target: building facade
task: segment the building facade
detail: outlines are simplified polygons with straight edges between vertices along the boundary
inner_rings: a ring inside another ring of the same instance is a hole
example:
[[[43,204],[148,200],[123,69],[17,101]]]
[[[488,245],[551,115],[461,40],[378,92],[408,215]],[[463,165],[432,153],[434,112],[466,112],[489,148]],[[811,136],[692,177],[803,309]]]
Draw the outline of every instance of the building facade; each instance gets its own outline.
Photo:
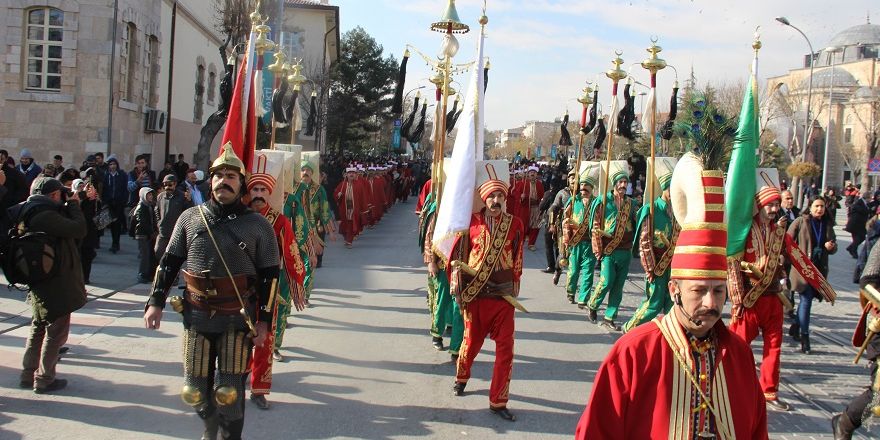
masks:
[[[129,167],[137,154],[149,155],[153,169],[160,169],[167,155],[183,154],[187,163],[192,163],[202,127],[219,103],[219,83],[224,73],[224,56],[218,51],[224,37],[216,30],[216,12],[213,0],[7,0],[0,3],[0,60],[0,148],[6,148],[16,160],[21,149],[29,148],[38,164],[49,163],[54,155],[61,154],[65,167],[79,166],[88,154],[99,152],[116,155],[124,169]],[[327,1],[285,0],[284,27],[296,35],[293,46],[304,60],[319,59],[322,66],[328,66],[338,58],[338,7],[328,5]],[[310,149],[315,149],[319,135],[301,141]],[[320,87],[309,85],[304,95],[321,91]],[[218,148],[219,134],[213,148]]]
[[[788,148],[793,141],[800,147],[804,135],[807,102],[809,102],[812,128],[809,134],[805,156],[806,161],[823,165],[827,138],[828,164],[823,171],[826,175],[826,185],[840,189],[846,180],[861,181],[869,161],[868,146],[876,140],[880,127],[880,25],[871,24],[869,19],[865,24],[857,25],[842,31],[830,39],[826,47],[814,54],[805,56],[801,67],[790,70],[787,74],[768,78],[768,89],[777,91],[772,102],[773,108],[763,110],[772,112],[772,120],[767,123],[777,136],[777,143]],[[810,65],[813,61],[812,92],[810,94]]]

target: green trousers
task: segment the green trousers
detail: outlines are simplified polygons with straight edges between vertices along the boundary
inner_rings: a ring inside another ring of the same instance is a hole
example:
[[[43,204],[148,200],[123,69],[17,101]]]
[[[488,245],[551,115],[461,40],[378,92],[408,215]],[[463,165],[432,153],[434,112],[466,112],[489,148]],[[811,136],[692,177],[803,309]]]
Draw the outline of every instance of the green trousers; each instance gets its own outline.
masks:
[[[657,277],[651,282],[646,280],[646,292],[647,296],[643,301],[629,321],[627,321],[623,327],[624,332],[629,331],[638,326],[655,318],[661,312],[665,314],[669,312],[673,304],[668,288],[668,284],[670,279],[670,272],[668,269],[663,276]]]
[[[464,328],[464,324],[461,312],[457,303],[451,295],[449,282],[445,271],[439,269],[437,277],[429,277],[429,291],[433,288],[435,300],[433,306],[431,333],[432,337],[441,337],[445,331],[447,326],[452,326],[452,331],[449,346],[449,352],[452,354],[458,354],[463,338]]]
[[[592,249],[590,241],[584,240],[577,244],[570,250],[568,270],[567,278],[566,291],[570,296],[576,296],[576,302],[580,304],[586,304],[589,292],[592,290],[593,284],[595,266],[597,261]]]
[[[600,279],[591,296],[588,305],[590,309],[597,310],[604,301],[605,297],[608,296],[608,305],[604,315],[606,320],[613,320],[617,317],[619,306],[621,302],[624,284],[627,278],[631,257],[632,259],[631,249],[616,249],[609,255],[604,256],[601,262]]]
[[[283,341],[283,337],[287,326],[287,319],[290,314],[291,308],[291,287],[286,276],[279,276],[279,291],[277,300],[277,306],[275,320],[275,331],[274,346],[276,350],[280,350]]]

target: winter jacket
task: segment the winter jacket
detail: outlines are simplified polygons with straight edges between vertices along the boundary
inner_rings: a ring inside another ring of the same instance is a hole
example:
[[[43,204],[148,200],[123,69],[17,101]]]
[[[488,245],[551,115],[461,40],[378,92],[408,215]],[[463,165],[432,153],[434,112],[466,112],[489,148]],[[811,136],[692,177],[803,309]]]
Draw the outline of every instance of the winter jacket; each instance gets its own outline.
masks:
[[[81,308],[87,300],[78,243],[86,234],[86,221],[77,201],[70,201],[62,204],[42,195],[32,195],[25,202],[10,208],[10,218],[15,219],[22,218],[21,214],[37,209],[26,225],[30,231],[43,232],[57,239],[57,256],[58,272],[51,278],[40,282],[31,284],[29,294],[33,309],[33,317],[36,322],[52,322]]]
[[[185,199],[183,190],[176,190],[170,195],[164,191],[159,192],[156,198],[155,216],[160,238],[170,238],[175,225],[183,211],[193,206],[192,202]]]
[[[133,213],[135,226],[135,238],[140,239],[150,239],[158,232],[153,205],[146,200],[146,196],[152,191],[148,188],[141,188],[139,195],[139,202],[136,206]]]
[[[800,249],[809,259],[813,250],[813,228],[810,223],[811,219],[810,214],[804,214],[796,219],[789,227],[787,232],[795,241]],[[834,254],[837,250],[836,246],[830,251],[824,249],[824,243],[830,241],[836,243],[836,235],[834,231],[833,223],[827,217],[823,217],[822,222],[822,242],[817,244],[817,246],[822,246],[823,251],[818,261],[813,261],[814,264],[821,273],[823,277],[827,277],[829,266],[828,262],[830,254]],[[796,292],[802,292],[807,289],[808,284],[798,272],[792,268],[789,274],[789,278],[791,282],[791,289]]]
[[[102,200],[105,204],[116,206],[124,206],[128,199],[128,187],[127,189],[128,178],[125,172],[118,170],[115,175],[109,172],[104,177]]]

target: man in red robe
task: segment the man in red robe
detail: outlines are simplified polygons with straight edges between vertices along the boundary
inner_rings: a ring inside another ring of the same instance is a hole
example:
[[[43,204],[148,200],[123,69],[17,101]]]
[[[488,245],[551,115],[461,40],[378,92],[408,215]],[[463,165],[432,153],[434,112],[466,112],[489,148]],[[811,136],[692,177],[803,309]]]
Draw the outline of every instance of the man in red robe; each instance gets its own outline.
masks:
[[[682,228],[673,258],[669,291],[675,305],[670,313],[633,329],[616,342],[597,372],[590,399],[576,430],[576,439],[768,439],[766,412],[763,394],[754,371],[754,358],[748,345],[729,330],[720,319],[727,292],[726,227],[724,220],[723,173],[719,170],[704,170],[702,160],[688,152],[677,165],[672,180],[672,203]]]
[[[305,277],[305,267],[296,246],[295,235],[290,222],[279,212],[271,208],[268,202],[277,180],[271,175],[264,173],[254,173],[248,180],[248,189],[250,197],[250,207],[267,218],[274,229],[283,263],[284,275],[288,277],[288,286],[299,286],[290,289],[291,295],[289,299],[297,310],[303,310],[305,301],[303,285]],[[275,288],[277,292],[273,292],[267,309],[272,310],[271,328],[263,345],[255,347],[251,363],[251,393],[250,398],[260,409],[269,409],[269,404],[265,396],[269,394],[272,382],[272,364],[279,304],[284,299]]]
[[[426,199],[431,192],[432,184],[432,179],[428,179],[422,187],[418,197],[417,205],[415,211],[416,215],[420,214],[424,206]]]
[[[346,170],[345,179],[338,184],[334,192],[334,198],[338,207],[340,224],[338,229],[343,236],[346,248],[351,248],[353,240],[360,232],[362,228],[362,221],[368,209],[364,204],[363,189],[358,183],[357,176],[357,168],[349,166]]]
[[[451,255],[457,260],[452,265],[451,283],[453,294],[460,305],[465,327],[464,339],[459,351],[456,379],[453,387],[454,395],[461,396],[471,375],[471,367],[487,336],[495,341],[495,361],[489,393],[490,410],[506,420],[514,421],[515,417],[507,408],[509,386],[513,361],[514,327],[514,302],[519,293],[523,256],[522,246],[524,231],[519,219],[505,212],[505,204],[508,192],[507,183],[496,179],[493,167],[489,173],[490,178],[479,186],[479,194],[486,207],[472,215],[468,235],[458,238]]]
[[[778,397],[781,350],[783,335],[783,305],[779,297],[782,292],[781,280],[785,278],[782,252],[787,225],[785,218],[776,221],[782,195],[777,188],[764,185],[756,195],[757,214],[753,218],[752,226],[746,241],[744,255],[729,258],[729,292],[732,304],[730,329],[749,344],[761,333],[763,341],[763,357],[760,369],[760,381],[767,403],[771,408],[782,411],[789,411],[789,405]],[[749,268],[743,271],[743,265]]]
[[[539,206],[544,194],[544,190],[542,182],[537,179],[538,169],[535,165],[528,168],[526,179],[522,181],[518,197],[513,201],[518,204],[515,215],[521,220],[526,231],[529,250],[536,251],[536,242],[540,226],[540,219],[541,219]]]

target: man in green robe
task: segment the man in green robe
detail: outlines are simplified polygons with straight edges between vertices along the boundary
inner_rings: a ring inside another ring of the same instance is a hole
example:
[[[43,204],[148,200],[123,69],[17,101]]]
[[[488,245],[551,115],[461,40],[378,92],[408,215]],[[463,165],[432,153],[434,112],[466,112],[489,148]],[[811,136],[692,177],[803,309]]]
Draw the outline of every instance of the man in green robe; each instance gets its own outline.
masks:
[[[593,200],[590,213],[590,222],[593,226],[592,239],[592,250],[601,263],[600,278],[588,302],[588,316],[591,322],[597,323],[598,309],[608,295],[609,300],[601,326],[611,331],[619,331],[620,327],[614,323],[622,298],[623,288],[628,274],[632,251],[636,214],[638,208],[636,202],[625,193],[629,182],[626,162],[614,161],[611,168],[610,179],[614,189]]]
[[[565,214],[563,218],[563,240],[566,247],[569,251],[568,262],[568,274],[566,286],[566,291],[569,299],[577,303],[580,308],[586,308],[588,295],[592,288],[595,268],[597,260],[591,248],[590,235],[589,208],[594,200],[592,193],[596,183],[595,178],[582,173],[579,183],[579,194],[571,198],[565,209]]]
[[[433,198],[433,194],[429,194],[420,214],[420,225],[419,244],[424,256],[424,261],[428,268],[428,303],[432,318],[430,333],[432,337],[432,344],[436,350],[444,350],[443,341],[443,335],[447,327],[451,327],[451,334],[448,350],[453,359],[457,358],[464,334],[464,321],[458,305],[451,295],[448,275],[440,259],[433,250],[432,240],[436,219],[436,203]]]
[[[331,212],[326,192],[323,186],[314,180],[312,176],[319,175],[319,170],[315,169],[316,165],[313,161],[302,161],[301,170],[302,185],[306,185],[309,203],[309,209],[311,213],[311,225],[320,241],[322,245],[328,233],[332,238],[335,231],[334,221],[332,221]],[[324,246],[319,245],[320,251],[316,250],[316,260],[313,264],[314,268],[321,268]]]
[[[295,183],[291,191],[287,196],[284,204],[283,213],[290,221],[295,234],[296,243],[299,249],[300,255],[305,265],[305,276],[304,285],[306,292],[306,306],[311,307],[308,301],[313,284],[313,263],[316,259],[316,255],[310,239],[312,232],[312,218],[309,200],[309,186],[302,181]]]
[[[642,324],[651,320],[661,312],[667,314],[673,305],[669,292],[668,285],[670,278],[670,263],[680,229],[674,218],[670,202],[670,193],[669,188],[671,180],[672,170],[667,174],[659,177],[661,195],[655,199],[653,213],[653,229],[650,220],[650,205],[643,205],[639,211],[634,245],[639,247],[641,264],[646,274],[646,297],[631,318],[622,328],[625,333]]]

